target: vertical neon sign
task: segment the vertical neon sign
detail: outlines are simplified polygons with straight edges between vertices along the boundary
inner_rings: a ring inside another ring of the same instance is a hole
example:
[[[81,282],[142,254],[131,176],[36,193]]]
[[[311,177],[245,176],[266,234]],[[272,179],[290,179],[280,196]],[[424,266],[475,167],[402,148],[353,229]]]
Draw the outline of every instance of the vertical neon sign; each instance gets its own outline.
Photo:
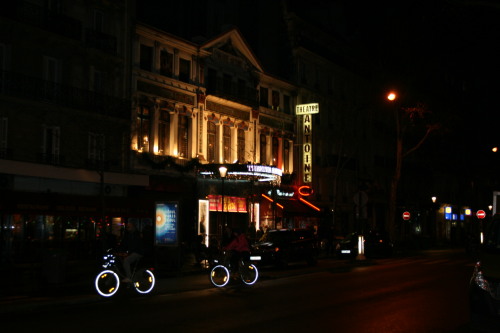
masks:
[[[303,183],[311,183],[312,179],[312,117],[309,113],[303,116]]]
[[[296,106],[296,115],[303,115],[302,124],[302,146],[303,148],[302,153],[303,157],[302,168],[302,173],[303,183],[312,183],[312,114],[319,113],[319,103],[311,103],[309,104],[300,104]]]

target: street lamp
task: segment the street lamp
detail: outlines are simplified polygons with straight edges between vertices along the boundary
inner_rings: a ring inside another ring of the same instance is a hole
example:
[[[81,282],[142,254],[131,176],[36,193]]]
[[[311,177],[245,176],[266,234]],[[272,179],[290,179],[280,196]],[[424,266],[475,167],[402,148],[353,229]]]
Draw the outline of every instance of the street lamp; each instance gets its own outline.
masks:
[[[397,96],[398,95],[394,92],[392,91],[388,93],[387,98],[389,101],[393,101],[396,100]]]
[[[224,226],[226,226],[224,212],[224,181],[226,177],[227,173],[227,167],[223,166],[221,166],[220,168],[219,166],[219,171],[222,182],[222,194],[221,192],[222,198],[222,210]]]

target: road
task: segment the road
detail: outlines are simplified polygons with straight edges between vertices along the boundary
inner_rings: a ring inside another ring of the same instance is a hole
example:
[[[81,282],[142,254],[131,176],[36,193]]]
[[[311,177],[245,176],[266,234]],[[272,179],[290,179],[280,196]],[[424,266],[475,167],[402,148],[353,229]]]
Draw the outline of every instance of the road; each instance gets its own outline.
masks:
[[[462,251],[442,250],[405,258],[378,259],[353,265],[338,265],[337,259],[324,259],[315,268],[299,264],[284,270],[262,270],[262,278],[255,286],[245,287],[238,285],[222,289],[210,288],[206,275],[198,278],[207,280],[207,287],[186,292],[155,295],[148,297],[132,297],[89,304],[82,304],[61,308],[40,310],[27,314],[13,314],[2,325],[6,332],[24,332],[49,329],[53,332],[120,332],[146,331],[183,332],[306,332],[317,330],[332,332],[383,332],[387,333],[408,332],[468,332],[469,314],[467,300],[467,289],[473,265],[472,259]]]

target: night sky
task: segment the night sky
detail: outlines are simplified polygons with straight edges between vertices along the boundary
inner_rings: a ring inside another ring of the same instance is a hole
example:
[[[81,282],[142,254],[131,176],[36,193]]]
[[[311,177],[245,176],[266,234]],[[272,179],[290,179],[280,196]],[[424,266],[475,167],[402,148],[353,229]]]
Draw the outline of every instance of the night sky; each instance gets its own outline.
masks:
[[[356,51],[366,62],[381,90],[392,87],[411,93],[411,102],[420,101],[428,103],[447,128],[446,136],[439,144],[444,147],[456,149],[458,153],[473,156],[478,152],[487,154],[491,146],[500,144],[498,125],[500,121],[497,99],[500,93],[500,2],[492,0],[483,1],[463,0],[406,1],[314,0],[304,1],[292,0],[287,2],[289,8],[305,19],[333,34]],[[238,26],[267,71],[285,75],[284,62],[273,62],[274,57],[266,58],[266,37],[271,44],[280,39],[280,25],[272,14],[272,10],[279,10],[279,1],[257,0],[207,0],[192,0],[187,3],[167,0],[143,0],[138,2],[138,16],[140,20],[187,39],[197,36],[213,37],[229,25]],[[230,14],[221,14],[216,8],[225,8]],[[180,19],[181,25],[170,19],[173,15]]]

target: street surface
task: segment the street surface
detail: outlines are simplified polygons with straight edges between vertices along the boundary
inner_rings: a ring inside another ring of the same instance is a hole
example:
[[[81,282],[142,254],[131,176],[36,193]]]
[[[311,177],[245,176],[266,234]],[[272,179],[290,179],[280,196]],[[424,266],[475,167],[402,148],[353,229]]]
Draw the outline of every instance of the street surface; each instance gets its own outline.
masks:
[[[387,333],[410,332],[468,332],[469,314],[467,299],[467,289],[473,266],[472,258],[460,250],[437,250],[406,258],[379,259],[360,263],[339,265],[339,259],[324,259],[315,267],[298,264],[282,270],[261,269],[262,279],[250,288],[236,283],[229,288],[217,289],[210,286],[207,275],[195,276],[197,289],[184,292],[152,295],[148,297],[130,297],[55,308],[38,309],[34,312],[10,314],[8,320],[2,322],[4,332],[50,331],[55,332],[131,332],[135,331],[174,332],[307,332],[318,330],[329,332],[382,332]]]

